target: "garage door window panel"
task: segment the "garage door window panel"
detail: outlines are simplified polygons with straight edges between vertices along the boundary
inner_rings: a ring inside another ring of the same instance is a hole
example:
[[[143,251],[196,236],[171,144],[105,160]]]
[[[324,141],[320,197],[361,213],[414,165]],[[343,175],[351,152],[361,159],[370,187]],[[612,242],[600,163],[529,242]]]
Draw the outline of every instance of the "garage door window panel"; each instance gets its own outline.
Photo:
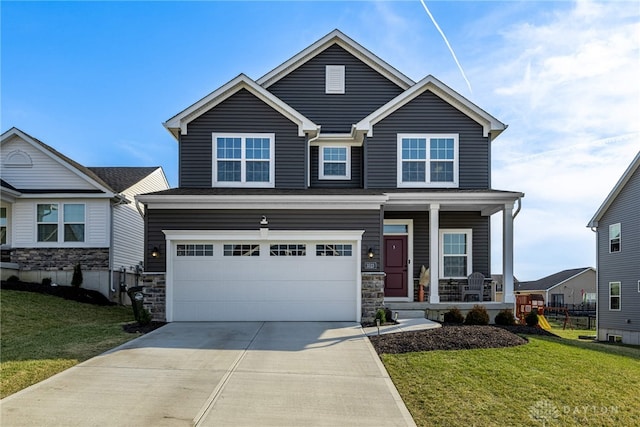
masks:
[[[306,244],[271,244],[270,247],[270,256],[306,256]]]
[[[178,244],[176,256],[213,256],[213,244]]]
[[[260,256],[260,244],[225,244],[223,248],[223,256]]]
[[[317,244],[316,247],[316,256],[352,256],[352,244]]]

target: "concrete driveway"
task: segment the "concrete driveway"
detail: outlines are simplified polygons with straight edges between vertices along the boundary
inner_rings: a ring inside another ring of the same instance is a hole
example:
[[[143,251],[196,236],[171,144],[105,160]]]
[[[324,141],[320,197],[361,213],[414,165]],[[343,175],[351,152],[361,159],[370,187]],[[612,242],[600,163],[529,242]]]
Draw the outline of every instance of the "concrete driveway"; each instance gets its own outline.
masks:
[[[339,425],[360,426],[410,426],[415,424],[360,326],[354,323],[324,322],[216,322],[212,323],[173,323],[72,368],[2,400],[0,424],[8,426],[281,426]]]

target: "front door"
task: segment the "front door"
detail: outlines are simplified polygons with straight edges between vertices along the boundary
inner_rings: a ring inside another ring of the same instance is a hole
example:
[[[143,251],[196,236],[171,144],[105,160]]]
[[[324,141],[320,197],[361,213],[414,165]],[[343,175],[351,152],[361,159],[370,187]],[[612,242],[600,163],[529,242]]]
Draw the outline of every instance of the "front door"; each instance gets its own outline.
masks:
[[[408,259],[407,254],[407,236],[384,236],[384,272],[386,273],[384,293],[386,297],[408,297],[407,263]]]

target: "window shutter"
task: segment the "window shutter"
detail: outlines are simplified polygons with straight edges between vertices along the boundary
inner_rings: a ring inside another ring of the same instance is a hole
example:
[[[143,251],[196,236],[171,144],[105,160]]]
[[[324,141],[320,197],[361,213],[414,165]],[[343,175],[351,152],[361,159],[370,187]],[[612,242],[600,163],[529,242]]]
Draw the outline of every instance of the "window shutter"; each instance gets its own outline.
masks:
[[[330,94],[345,94],[345,65],[326,65],[326,82],[325,93]]]

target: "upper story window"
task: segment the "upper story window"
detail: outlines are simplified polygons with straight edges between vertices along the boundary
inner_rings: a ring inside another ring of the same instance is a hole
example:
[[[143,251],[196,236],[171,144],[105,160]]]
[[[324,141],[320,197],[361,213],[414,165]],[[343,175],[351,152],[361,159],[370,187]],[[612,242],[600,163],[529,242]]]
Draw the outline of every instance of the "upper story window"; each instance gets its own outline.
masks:
[[[343,146],[321,146],[319,149],[319,179],[330,180],[347,180],[351,179],[351,173],[350,148]]]
[[[472,229],[462,229],[460,230],[440,230],[440,274],[441,278],[466,278],[472,271]]]
[[[63,214],[59,216],[59,205],[56,203],[52,204],[37,204],[37,242],[59,242],[61,235],[64,242],[85,242],[85,204],[63,204]],[[62,228],[62,232],[58,231]]]
[[[325,94],[345,94],[345,65],[327,65],[325,73]]]
[[[398,134],[397,143],[397,179],[398,187],[458,187],[458,134]]]
[[[619,223],[609,225],[609,253],[621,252],[621,224]]]
[[[274,163],[275,139],[274,134],[219,134],[213,133],[213,180],[214,186],[241,187],[275,187],[275,167]]]
[[[0,207],[0,244],[6,244],[7,242],[7,208],[3,207]]]

